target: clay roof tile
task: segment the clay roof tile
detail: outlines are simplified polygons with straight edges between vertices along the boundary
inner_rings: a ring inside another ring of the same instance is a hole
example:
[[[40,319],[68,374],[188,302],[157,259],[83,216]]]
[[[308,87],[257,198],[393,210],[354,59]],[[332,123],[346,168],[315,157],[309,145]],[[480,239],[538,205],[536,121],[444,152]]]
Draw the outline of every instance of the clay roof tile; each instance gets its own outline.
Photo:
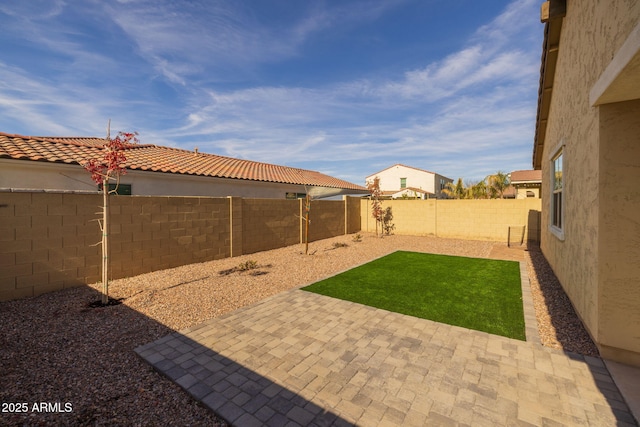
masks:
[[[300,169],[216,155],[148,144],[131,144],[125,147],[126,167],[132,170],[138,170],[248,180],[339,188],[367,192],[364,187],[314,171]],[[54,162],[74,163],[80,165],[92,158],[99,158],[106,139],[91,137],[38,137],[9,134],[0,132],[0,158]]]

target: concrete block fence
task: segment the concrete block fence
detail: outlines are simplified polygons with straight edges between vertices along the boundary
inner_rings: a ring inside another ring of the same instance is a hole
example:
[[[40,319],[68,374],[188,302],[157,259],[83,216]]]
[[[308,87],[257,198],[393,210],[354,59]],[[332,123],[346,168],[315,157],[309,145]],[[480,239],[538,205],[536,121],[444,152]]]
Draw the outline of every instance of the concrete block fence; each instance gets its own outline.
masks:
[[[242,255],[304,243],[303,200],[190,197],[112,196],[110,200],[111,210],[110,253],[110,277],[116,279],[183,265]],[[97,219],[101,218],[102,196],[98,194],[0,191],[0,301],[38,295],[48,292],[100,281],[101,235]],[[526,227],[525,239],[539,242],[540,199],[520,200],[384,200],[383,207],[392,206],[397,234],[424,235],[479,240],[507,241],[508,227]],[[375,231],[375,222],[371,216],[370,200],[344,196],[343,200],[314,200],[311,206],[310,241],[364,231]]]
[[[283,247],[303,242],[302,200],[182,197],[111,196],[110,201],[110,277],[116,279],[187,264],[207,261]],[[101,256],[99,219],[101,215],[102,196],[98,194],[35,192],[0,192],[0,301],[38,295],[48,292],[99,281]],[[339,201],[312,201],[310,241],[356,232],[360,229],[360,204],[346,199]]]
[[[537,198],[522,199],[453,200],[430,199],[426,200],[382,200],[383,209],[390,206],[394,215],[395,233],[411,235],[430,235],[440,237],[507,242],[510,226],[512,230],[511,242],[520,243],[521,229],[525,227],[524,241],[540,242],[540,223],[541,199]],[[361,230],[374,232],[376,225],[371,215],[371,200],[361,199]]]

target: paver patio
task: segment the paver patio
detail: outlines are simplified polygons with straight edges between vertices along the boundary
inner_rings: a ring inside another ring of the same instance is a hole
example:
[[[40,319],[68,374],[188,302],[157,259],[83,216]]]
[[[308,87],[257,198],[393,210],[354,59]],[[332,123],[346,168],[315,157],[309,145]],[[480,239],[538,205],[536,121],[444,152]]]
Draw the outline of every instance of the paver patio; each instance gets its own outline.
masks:
[[[602,360],[542,347],[536,337],[535,316],[527,290],[528,280],[523,285],[527,338],[525,342],[394,313],[299,290],[290,290],[186,330],[174,333],[136,349],[141,357],[231,424],[240,426],[267,425],[360,425],[364,426],[405,425],[471,425],[476,426],[551,425],[636,426],[635,420]]]

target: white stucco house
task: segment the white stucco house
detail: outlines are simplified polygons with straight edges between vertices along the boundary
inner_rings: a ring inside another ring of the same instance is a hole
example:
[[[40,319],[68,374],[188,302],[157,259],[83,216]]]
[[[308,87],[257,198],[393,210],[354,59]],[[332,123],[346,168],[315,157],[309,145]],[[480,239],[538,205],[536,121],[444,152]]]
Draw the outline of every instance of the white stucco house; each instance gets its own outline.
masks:
[[[222,197],[233,196],[251,198],[298,198],[308,193],[317,198],[345,195],[368,195],[368,190],[364,187],[314,171],[228,157],[149,144],[129,144],[125,149],[127,172],[121,177],[118,194],[157,196],[201,196]],[[92,158],[101,158],[106,139],[90,137],[37,137],[0,133],[0,191],[30,190],[98,192],[98,188],[82,165]]]
[[[370,182],[377,176],[380,180],[380,187],[385,197],[398,198],[406,197],[423,199],[434,198],[441,198],[445,197],[442,192],[448,182],[453,182],[453,180],[442,175],[429,171],[413,167],[400,164],[396,164],[366,177],[365,182]]]

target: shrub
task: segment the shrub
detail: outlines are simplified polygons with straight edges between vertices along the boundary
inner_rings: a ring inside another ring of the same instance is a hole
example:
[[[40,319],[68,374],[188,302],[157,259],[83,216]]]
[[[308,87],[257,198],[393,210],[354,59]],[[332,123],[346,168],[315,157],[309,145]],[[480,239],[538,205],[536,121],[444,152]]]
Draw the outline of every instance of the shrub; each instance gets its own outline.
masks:
[[[389,205],[383,212],[382,221],[382,227],[385,235],[390,235],[391,233],[395,228],[395,224],[391,223],[392,219],[393,221],[393,216],[392,209]]]
[[[253,260],[249,260],[245,262],[240,264],[237,268],[238,271],[245,271],[252,270],[258,267],[258,263]]]

